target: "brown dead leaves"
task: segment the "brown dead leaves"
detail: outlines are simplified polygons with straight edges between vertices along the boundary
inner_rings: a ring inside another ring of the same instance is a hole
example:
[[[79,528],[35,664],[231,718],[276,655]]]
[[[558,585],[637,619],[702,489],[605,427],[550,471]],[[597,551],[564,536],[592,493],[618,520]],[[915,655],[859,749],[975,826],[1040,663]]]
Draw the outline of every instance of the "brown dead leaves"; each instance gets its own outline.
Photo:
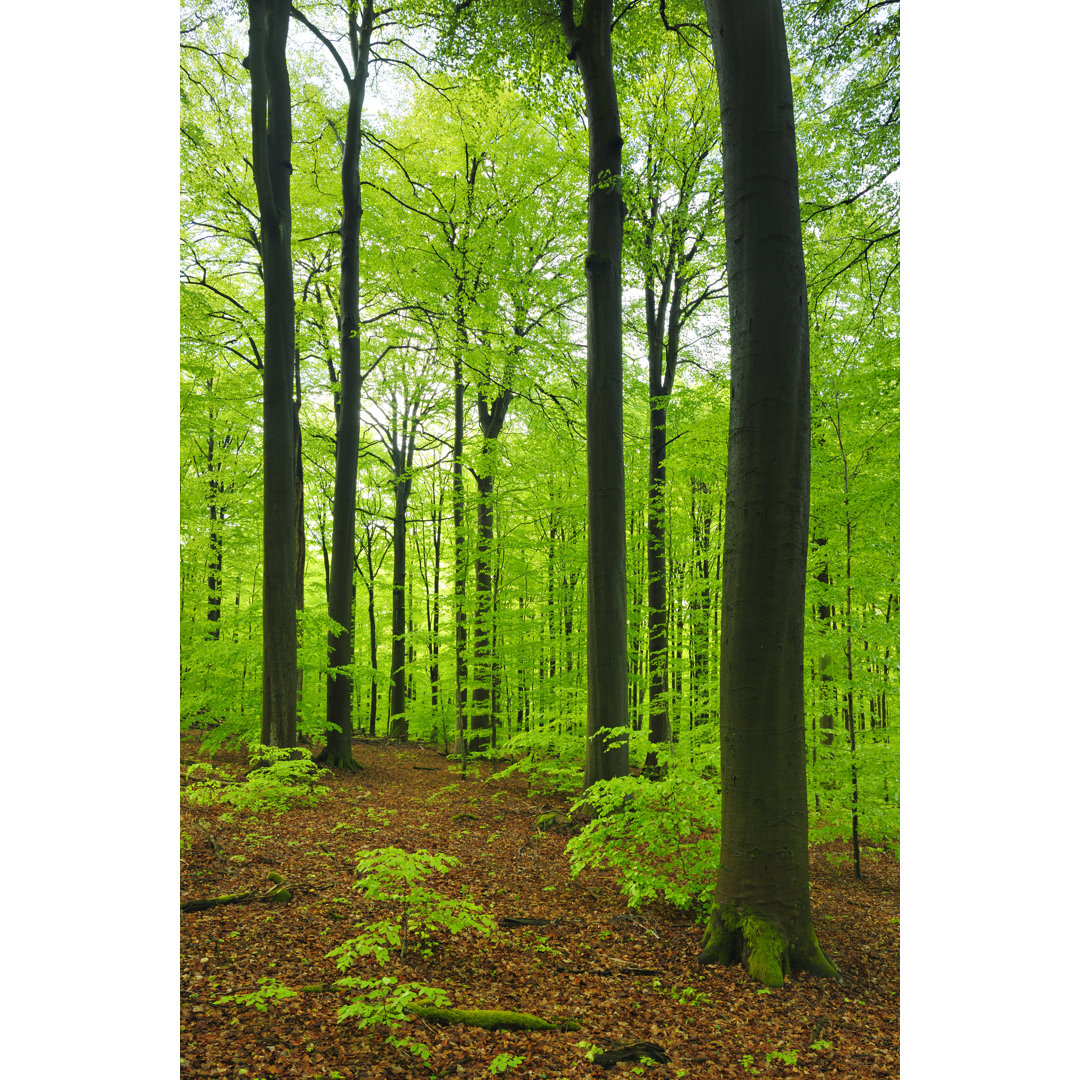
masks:
[[[799,976],[768,992],[739,969],[697,966],[702,930],[687,915],[659,905],[628,911],[614,872],[589,872],[572,881],[564,852],[565,836],[536,830],[536,817],[552,799],[530,793],[523,778],[461,781],[457,768],[427,749],[357,743],[354,750],[365,771],[329,781],[332,795],[313,809],[295,809],[280,817],[183,806],[182,899],[267,889],[269,872],[281,874],[296,890],[286,905],[236,904],[181,916],[181,1075],[186,1079],[279,1077],[361,1080],[369,1078],[489,1077],[500,1054],[523,1059],[504,1075],[530,1078],[615,1077],[643,1067],[649,1077],[896,1077],[899,1073],[899,872],[895,859],[866,851],[862,883],[819,850],[812,852],[814,919],[821,943],[845,975],[841,984]],[[400,979],[444,988],[456,1008],[502,1009],[581,1020],[578,1032],[505,1032],[411,1021],[403,1032],[432,1049],[428,1064],[385,1043],[386,1030],[361,1032],[336,1020],[336,1009],[350,998],[332,984],[341,975],[325,954],[353,933],[356,922],[378,917],[353,888],[352,858],[357,850],[390,846],[452,853],[463,862],[437,883],[445,895],[458,896],[464,888],[497,919],[550,919],[549,925],[519,925],[499,930],[489,939],[446,935],[424,956],[414,950],[386,970]],[[605,1069],[589,1059],[619,1042],[660,1044],[672,1061],[650,1067],[624,1061]],[[257,1007],[215,1003],[225,995],[254,989],[267,976],[301,993],[295,997]],[[215,763],[241,765],[225,753]]]

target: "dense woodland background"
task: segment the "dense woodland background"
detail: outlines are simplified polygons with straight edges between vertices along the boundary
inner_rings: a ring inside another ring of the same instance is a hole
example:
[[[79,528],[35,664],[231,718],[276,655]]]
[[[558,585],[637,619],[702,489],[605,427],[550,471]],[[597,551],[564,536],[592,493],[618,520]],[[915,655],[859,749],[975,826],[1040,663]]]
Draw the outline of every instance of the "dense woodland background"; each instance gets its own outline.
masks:
[[[465,724],[471,749],[529,758],[572,786],[584,760],[585,670],[584,224],[587,158],[581,93],[554,24],[537,23],[528,50],[464,41],[420,4],[376,20],[360,149],[360,411],[355,562],[354,731],[419,738],[452,750]],[[789,5],[811,323],[813,476],[806,618],[807,762],[818,837],[850,835],[854,808],[864,837],[895,840],[898,834],[899,628],[899,86],[897,4],[819,3]],[[623,125],[625,430],[629,700],[635,766],[644,762],[651,716],[665,712],[679,764],[715,768],[715,712],[727,429],[728,368],[719,119],[711,51],[701,29],[666,30],[654,5],[637,5],[617,22],[614,48]],[[192,4],[182,9],[181,716],[211,746],[258,733],[261,671],[261,270],[257,207],[251,170],[245,19],[226,5]],[[294,378],[302,736],[319,744],[325,728],[336,411],[340,411],[340,163],[348,108],[342,69],[327,46],[347,31],[337,8],[315,4],[289,30],[294,107],[292,196],[297,328]],[[464,402],[463,486],[456,529],[453,460],[455,384]]]
[[[1071,745],[1059,673],[1072,670],[1069,620],[1076,583],[1052,570],[1070,564],[1072,417],[1076,375],[1066,358],[1072,295],[1067,254],[1076,244],[1076,221],[1061,211],[1072,199],[1070,75],[1076,11],[1061,4],[1048,24],[950,5],[909,4],[905,13],[905,630],[906,680],[905,1033],[905,1063],[918,1073],[1060,1067],[1072,1002],[1058,990],[1075,947],[1038,952],[984,947],[1031,900],[1028,879],[1001,866],[1044,867],[1047,892],[1066,896]],[[59,138],[43,117],[69,117],[73,98],[67,80],[45,78],[35,49],[13,48],[2,77],[13,101],[35,94],[43,109],[13,109],[8,128],[14,159],[34,166],[8,175],[20,188],[19,211],[8,222],[9,355],[48,358],[57,321],[58,249],[73,287],[64,302],[65,324],[80,330],[82,349],[59,349],[43,407],[41,364],[19,363],[9,369],[17,436],[41,449],[10,472],[10,500],[37,528],[4,534],[20,630],[12,643],[11,717],[75,720],[79,743],[54,761],[55,792],[44,800],[40,770],[15,770],[4,790],[12,814],[35,806],[37,826],[9,832],[11,865],[33,870],[33,899],[10,953],[24,991],[13,1005],[13,1023],[31,1034],[9,1047],[10,1059],[38,1070],[56,1022],[38,1006],[56,993],[58,970],[92,971],[96,992],[64,1017],[69,1041],[128,1076],[175,1058],[175,925],[176,853],[159,836],[175,836],[175,488],[166,480],[176,462],[172,341],[179,340],[174,287],[175,197],[178,189],[175,21],[170,12],[120,3],[108,20],[85,21],[70,4],[48,41],[54,69],[82,73],[78,121]],[[132,896],[157,897],[157,904],[119,904],[104,894],[71,904],[72,881],[98,880],[103,869]],[[1022,621],[1007,614],[997,585],[1030,545],[1039,555],[1024,572]],[[13,11],[8,40],[18,45],[41,39],[39,12]],[[1017,717],[1044,723],[1061,751],[1047,755],[1045,740],[1017,738]],[[61,681],[75,690],[53,712],[41,693]],[[60,621],[70,647],[59,664],[51,647]],[[130,1022],[118,1057],[115,1024],[119,1005]],[[30,565],[63,567],[60,578],[27,572]],[[73,177],[79,194],[78,230],[71,229]],[[1035,524],[1006,539],[1005,520]],[[963,982],[942,977],[942,957]]]

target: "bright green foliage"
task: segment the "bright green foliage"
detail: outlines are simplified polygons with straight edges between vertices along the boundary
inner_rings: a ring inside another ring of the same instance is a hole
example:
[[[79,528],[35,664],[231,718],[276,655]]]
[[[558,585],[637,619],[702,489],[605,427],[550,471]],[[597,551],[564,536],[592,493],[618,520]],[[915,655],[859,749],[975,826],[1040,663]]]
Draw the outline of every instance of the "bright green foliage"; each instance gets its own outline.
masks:
[[[342,972],[362,957],[372,956],[381,967],[389,963],[393,952],[404,953],[411,930],[425,950],[428,937],[440,929],[454,933],[471,930],[487,934],[495,929],[494,919],[468,899],[450,899],[425,884],[432,874],[445,873],[461,862],[453,857],[424,850],[411,853],[395,847],[358,852],[356,870],[359,880],[355,886],[371,901],[398,908],[392,916],[366,926],[364,931],[329,952]],[[430,1049],[422,1042],[396,1034],[413,1006],[447,1006],[448,1000],[445,991],[414,982],[402,983],[394,976],[384,975],[373,978],[343,977],[336,985],[358,992],[351,1002],[338,1010],[339,1021],[356,1020],[361,1028],[380,1023],[392,1027],[386,1043],[406,1050],[426,1061],[430,1058]]]
[[[516,1056],[505,1052],[497,1055],[488,1066],[489,1070],[492,1074],[503,1074],[523,1063],[525,1059],[521,1056]]]
[[[504,752],[517,758],[514,764],[500,772],[493,779],[515,772],[523,772],[539,787],[552,791],[567,792],[580,790],[582,784],[584,753],[584,718],[574,724],[561,719],[535,724],[529,730],[517,733],[505,744]]]
[[[589,867],[615,867],[621,871],[621,888],[633,907],[660,898],[683,908],[703,911],[715,885],[715,870],[719,847],[720,796],[716,783],[689,766],[672,764],[663,779],[655,780],[633,776],[598,782],[589,789],[585,800],[599,815],[566,845],[574,875]]]
[[[385,734],[391,661],[393,479],[385,427],[421,388],[428,413],[415,451],[406,529],[405,713],[411,736],[452,743],[460,689],[467,721],[479,686],[488,682],[494,748],[537,785],[567,793],[581,789],[585,723],[586,511],[583,258],[586,158],[579,80],[544,6],[500,5],[467,4],[420,79],[403,82],[389,114],[366,109],[361,311],[364,415],[357,492],[355,718],[362,730]],[[811,531],[805,628],[807,767],[812,842],[847,838],[856,812],[862,839],[894,842],[899,832],[899,631],[898,6],[795,0],[785,6],[793,68],[810,314],[813,417]],[[253,221],[244,6],[184,4],[181,92],[181,345],[180,420],[181,720],[209,749],[258,739],[262,669],[261,266]],[[679,759],[667,781],[613,789],[599,816],[570,847],[577,865],[618,865],[634,903],[661,897],[692,907],[708,892],[719,803],[696,744],[715,739],[729,391],[726,300],[704,302],[681,334],[678,389],[666,403],[667,709]],[[710,61],[662,27],[654,4],[627,5],[615,28],[617,76],[625,119],[625,389],[629,718],[636,727],[649,722],[647,527],[649,402],[643,284],[649,264],[660,282],[667,242],[645,242],[655,192],[657,214],[699,245],[680,273],[685,299],[718,282],[724,240],[718,214],[699,214],[723,185],[715,150],[705,152],[716,96]],[[297,325],[297,402],[301,444],[305,598],[299,615],[299,730],[318,740],[324,725],[327,634],[326,580],[331,550],[338,317],[338,133],[344,130],[338,72],[322,53],[296,48],[292,196]],[[183,791],[192,801],[272,810],[319,795],[306,776],[282,764],[237,784],[209,771]],[[455,594],[450,460],[452,353],[460,347],[466,384],[461,596]],[[469,473],[495,477],[492,603],[482,606],[476,587],[477,491]],[[489,404],[509,385],[516,393],[500,438],[484,442],[476,422],[480,396]],[[682,160],[702,153],[705,183],[691,204],[681,204]],[[668,0],[670,21],[699,20],[698,2]],[[457,604],[465,613],[464,671],[455,672]],[[643,732],[632,733],[631,764],[644,760]],[[481,626],[491,655],[479,664],[475,647]]]
[[[263,977],[258,980],[259,984],[258,989],[251,992],[226,995],[216,1000],[214,1004],[226,1004],[234,1002],[241,1005],[252,1006],[261,1012],[265,1012],[270,1004],[298,996],[297,991],[286,986],[274,977]]]
[[[454,857],[425,850],[410,853],[395,847],[358,852],[356,870],[359,879],[355,886],[367,899],[396,909],[393,915],[368,925],[362,933],[344,942],[329,953],[343,971],[361,957],[372,955],[381,966],[387,964],[394,952],[404,954],[411,930],[423,950],[429,948],[428,939],[440,929],[452,933],[471,930],[489,935],[495,928],[494,919],[469,899],[451,899],[425,884],[432,873],[444,873],[461,862]]]
[[[246,811],[271,811],[282,814],[291,805],[312,806],[330,791],[316,781],[329,772],[320,768],[312,761],[307,751],[298,749],[286,750],[256,744],[251,751],[252,762],[256,764],[243,782],[237,783],[220,770],[206,763],[195,763],[188,767],[187,777],[194,782],[183,789],[182,796],[195,805],[209,806],[227,804]]]
[[[444,1006],[448,1001],[446,991],[414,982],[402,983],[395,976],[384,976],[368,979],[346,977],[337,981],[337,985],[358,992],[353,1001],[338,1009],[338,1021],[354,1020],[361,1029],[378,1024],[387,1026],[392,1030],[386,1039],[387,1044],[406,1050],[425,1061],[430,1060],[431,1050],[427,1045],[415,1039],[397,1034],[402,1024],[411,1019],[409,1012],[410,1006],[425,1005]]]

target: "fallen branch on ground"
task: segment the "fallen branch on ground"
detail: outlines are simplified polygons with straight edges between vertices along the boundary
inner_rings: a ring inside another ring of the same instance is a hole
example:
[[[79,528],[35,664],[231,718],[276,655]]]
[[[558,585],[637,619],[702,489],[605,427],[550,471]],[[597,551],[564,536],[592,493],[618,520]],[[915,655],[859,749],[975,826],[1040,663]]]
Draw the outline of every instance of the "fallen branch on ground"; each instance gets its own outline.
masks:
[[[651,1041],[631,1042],[620,1040],[614,1044],[612,1048],[594,1057],[592,1062],[608,1069],[619,1062],[628,1061],[640,1061],[647,1058],[655,1063],[667,1063],[671,1060],[665,1051],[657,1044]]]
[[[284,903],[290,901],[293,895],[292,889],[284,882],[274,883],[272,888],[262,893],[251,891],[235,894],[228,894],[216,897],[190,900],[181,903],[180,907],[181,913],[201,911],[228,904],[252,902],[277,903]]]
[[[464,1010],[419,1006],[407,1007],[408,1012],[422,1019],[445,1023],[460,1023],[492,1030],[500,1029],[509,1030],[554,1030],[573,1031],[580,1030],[580,1022],[572,1018],[566,1018],[552,1023],[534,1015],[500,1010]]]

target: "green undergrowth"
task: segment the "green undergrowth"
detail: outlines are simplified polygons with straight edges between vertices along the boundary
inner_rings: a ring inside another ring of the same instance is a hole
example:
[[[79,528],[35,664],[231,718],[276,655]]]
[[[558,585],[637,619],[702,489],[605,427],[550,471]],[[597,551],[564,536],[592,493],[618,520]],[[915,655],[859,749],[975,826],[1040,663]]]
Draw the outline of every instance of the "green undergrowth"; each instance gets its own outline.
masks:
[[[494,775],[492,779],[502,778],[515,773],[526,775],[535,787],[555,793],[568,793],[580,790],[583,782],[584,740],[584,724],[562,719],[542,723],[534,723],[529,730],[514,734],[502,747],[502,753],[515,759],[514,763]]]
[[[370,957],[384,970],[411,947],[430,958],[437,932],[490,934],[497,928],[493,918],[469,898],[464,887],[460,897],[449,897],[432,885],[431,879],[460,865],[460,860],[445,854],[423,850],[408,852],[396,846],[357,852],[355,888],[388,916],[362,926],[359,932],[329,952],[341,972]],[[403,982],[395,975],[388,973],[377,975],[343,976],[336,985],[353,993],[352,1000],[338,1011],[339,1022],[354,1021],[361,1029],[383,1024],[390,1029],[385,1041],[426,1061],[431,1057],[430,1047],[402,1031],[402,1025],[422,1008],[445,1008],[450,1003],[444,990],[415,982]]]
[[[204,762],[196,762],[188,767],[186,775],[189,782],[182,790],[182,798],[196,806],[214,806],[227,805],[240,810],[283,813],[291,806],[313,806],[329,793],[329,789],[318,781],[329,775],[329,771],[318,767],[312,760],[308,751],[300,749],[283,749],[257,744],[249,750],[251,767],[243,780],[238,781],[225,770]]]
[[[576,812],[588,808],[595,817],[566,845],[574,877],[587,868],[615,868],[621,873],[621,889],[632,908],[651,901],[663,900],[685,910],[703,915],[716,881],[721,805],[718,781],[711,775],[713,750],[703,748],[692,765],[669,760],[662,777],[630,776],[594,783],[574,808]]]

